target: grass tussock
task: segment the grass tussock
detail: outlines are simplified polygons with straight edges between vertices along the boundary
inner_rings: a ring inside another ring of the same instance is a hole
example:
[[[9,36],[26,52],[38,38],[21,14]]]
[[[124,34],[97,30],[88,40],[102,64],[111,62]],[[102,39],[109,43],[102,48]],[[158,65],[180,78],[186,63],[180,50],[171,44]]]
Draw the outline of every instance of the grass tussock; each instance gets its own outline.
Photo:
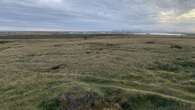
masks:
[[[104,95],[99,94],[96,92],[92,90],[81,90],[78,86],[77,88],[71,89],[70,88],[69,92],[64,93],[60,96],[51,100],[47,100],[46,102],[41,103],[40,107],[41,107],[45,110],[193,110],[194,105],[193,107],[192,105],[180,102],[173,99],[165,98],[157,95],[149,94],[129,93],[128,91],[124,91],[119,89],[105,88],[101,88],[104,93]]]

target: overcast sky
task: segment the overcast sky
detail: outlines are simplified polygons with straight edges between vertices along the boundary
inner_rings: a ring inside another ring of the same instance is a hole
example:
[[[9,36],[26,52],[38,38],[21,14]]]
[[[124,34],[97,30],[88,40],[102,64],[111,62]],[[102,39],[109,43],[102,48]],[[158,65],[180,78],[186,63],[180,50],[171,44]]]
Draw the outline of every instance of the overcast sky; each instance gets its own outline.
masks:
[[[47,30],[50,31],[94,31],[117,30],[143,31],[155,31],[164,32],[168,31],[173,32],[195,32],[195,0],[0,0],[0,30],[16,30],[27,31],[32,30],[43,31]]]

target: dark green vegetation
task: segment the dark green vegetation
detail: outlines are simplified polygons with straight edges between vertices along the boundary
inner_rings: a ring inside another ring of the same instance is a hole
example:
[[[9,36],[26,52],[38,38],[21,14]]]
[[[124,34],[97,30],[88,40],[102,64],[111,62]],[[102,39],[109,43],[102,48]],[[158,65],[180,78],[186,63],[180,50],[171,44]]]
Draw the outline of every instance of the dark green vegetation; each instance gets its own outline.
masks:
[[[58,39],[36,39],[27,40],[23,39],[17,40],[0,40],[0,110],[195,110],[195,39],[181,38],[151,38],[142,37],[138,38],[107,37],[105,38],[80,38]]]

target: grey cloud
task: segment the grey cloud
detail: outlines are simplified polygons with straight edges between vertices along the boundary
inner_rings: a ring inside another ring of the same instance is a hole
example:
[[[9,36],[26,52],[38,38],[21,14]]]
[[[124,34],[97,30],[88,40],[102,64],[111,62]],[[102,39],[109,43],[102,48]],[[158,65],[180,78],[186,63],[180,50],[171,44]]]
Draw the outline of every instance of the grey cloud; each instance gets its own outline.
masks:
[[[157,5],[160,9],[165,10],[173,10],[177,13],[175,14],[181,14],[189,11],[195,8],[195,1],[193,0],[152,0],[151,2],[155,4],[153,5]]]
[[[68,30],[72,29],[73,30],[121,30],[146,30],[174,31],[178,30],[179,31],[181,26],[187,27],[186,29],[193,27],[195,25],[189,25],[189,23],[193,24],[193,21],[190,20],[186,22],[172,24],[166,25],[159,23],[159,13],[165,11],[174,10],[176,14],[180,15],[189,11],[195,8],[195,0],[0,0],[0,29],[3,29],[3,27],[12,29],[16,27],[20,27],[17,29],[22,29],[22,27],[26,27],[34,29],[46,29],[50,30],[51,29]]]

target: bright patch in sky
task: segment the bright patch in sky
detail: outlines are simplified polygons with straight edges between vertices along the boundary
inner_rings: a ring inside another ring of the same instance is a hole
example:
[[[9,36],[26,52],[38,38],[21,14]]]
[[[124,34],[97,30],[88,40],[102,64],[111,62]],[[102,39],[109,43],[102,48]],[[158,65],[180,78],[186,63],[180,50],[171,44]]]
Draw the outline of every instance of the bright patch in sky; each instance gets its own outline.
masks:
[[[187,20],[191,21],[191,20],[195,21],[195,9],[194,9],[190,11],[186,13],[185,13],[178,17],[179,20],[184,20],[189,21]]]
[[[140,32],[138,31],[151,32],[194,32],[195,22],[195,0],[0,0],[0,30],[47,30],[74,31],[89,31],[122,30],[126,30]]]
[[[40,5],[44,6],[48,6],[56,8],[60,6],[64,6],[60,4],[64,3],[63,2],[63,0],[39,0],[36,2]],[[36,1],[37,0],[35,0],[35,1]]]
[[[164,23],[168,23],[175,22],[176,18],[177,18],[175,14],[174,10],[169,10],[171,11],[164,11],[160,12],[159,18],[160,18],[159,22]]]

